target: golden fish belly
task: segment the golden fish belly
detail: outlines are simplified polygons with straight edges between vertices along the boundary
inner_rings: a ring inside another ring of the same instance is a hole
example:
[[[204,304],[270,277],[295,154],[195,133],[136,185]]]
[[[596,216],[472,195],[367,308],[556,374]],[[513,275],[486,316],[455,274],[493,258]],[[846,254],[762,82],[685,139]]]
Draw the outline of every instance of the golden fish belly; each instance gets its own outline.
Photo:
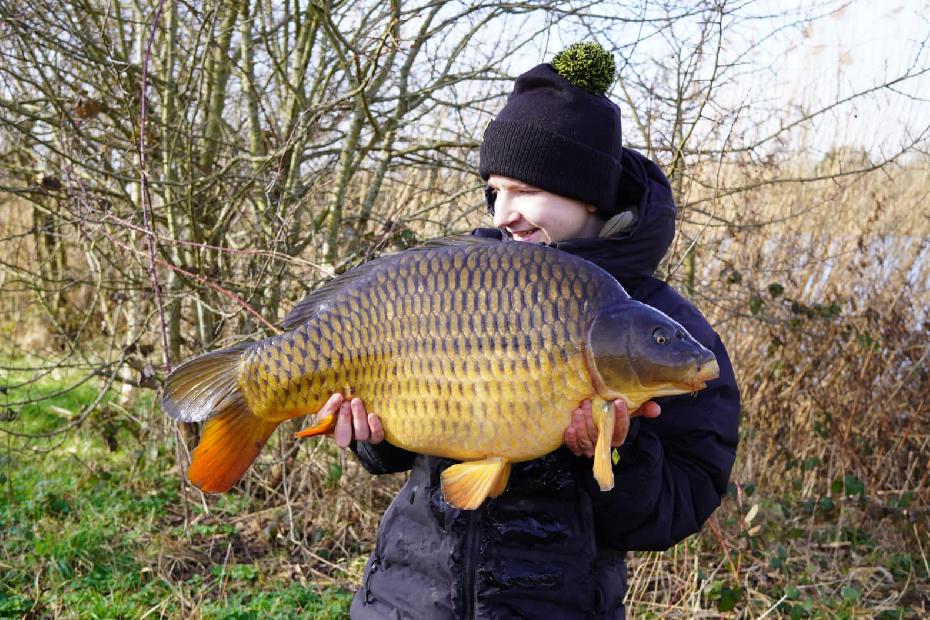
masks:
[[[582,399],[591,397],[593,389],[579,356],[564,358],[560,352],[532,356],[525,360],[496,360],[513,365],[510,371],[499,373],[500,364],[489,363],[484,377],[479,370],[472,379],[457,386],[443,377],[434,377],[424,381],[410,380],[411,389],[398,395],[374,394],[372,409],[380,414],[389,442],[412,451],[457,459],[476,459],[492,455],[505,457],[512,461],[528,460],[554,450],[560,445],[572,411]]]

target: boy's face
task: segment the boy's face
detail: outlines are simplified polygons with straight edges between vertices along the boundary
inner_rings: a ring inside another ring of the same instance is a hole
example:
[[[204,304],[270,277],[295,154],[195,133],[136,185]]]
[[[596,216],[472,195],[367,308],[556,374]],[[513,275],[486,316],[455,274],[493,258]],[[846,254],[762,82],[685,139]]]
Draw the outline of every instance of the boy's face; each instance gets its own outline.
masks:
[[[595,213],[594,207],[573,199],[554,194],[529,185],[520,181],[498,175],[492,175],[487,182],[496,192],[493,221],[495,226],[509,232],[514,240],[530,242],[557,242],[575,238],[596,237],[604,223]]]

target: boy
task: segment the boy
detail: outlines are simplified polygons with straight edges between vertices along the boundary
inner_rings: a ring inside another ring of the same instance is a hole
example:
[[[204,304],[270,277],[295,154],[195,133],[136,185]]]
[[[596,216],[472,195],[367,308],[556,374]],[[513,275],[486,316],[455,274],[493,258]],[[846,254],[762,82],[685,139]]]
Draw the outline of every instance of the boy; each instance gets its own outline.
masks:
[[[617,278],[632,297],[658,308],[680,323],[717,357],[721,376],[698,394],[663,398],[647,403],[631,416],[620,400],[614,405],[617,422],[612,442],[619,450],[614,490],[602,494],[590,474],[596,435],[589,402],[581,403],[564,435],[565,447],[536,460],[514,464],[506,492],[473,511],[456,510],[442,500],[438,476],[454,461],[407,452],[387,443],[377,415],[366,412],[361,401],[344,402],[339,394],[330,399],[322,413],[341,411],[334,438],[341,447],[352,446],[365,468],[374,474],[410,470],[409,479],[383,517],[376,546],[351,609],[352,618],[625,618],[626,551],[666,549],[696,531],[722,500],[735,455],[739,396],[728,357],[719,338],[691,303],[652,275],[674,236],[675,208],[668,182],[657,166],[636,152],[621,147],[620,111],[604,94],[613,78],[613,58],[595,44],[580,44],[520,76],[503,110],[485,131],[479,171],[488,184],[486,194],[495,229],[478,229],[474,234],[548,244],[596,263]]]

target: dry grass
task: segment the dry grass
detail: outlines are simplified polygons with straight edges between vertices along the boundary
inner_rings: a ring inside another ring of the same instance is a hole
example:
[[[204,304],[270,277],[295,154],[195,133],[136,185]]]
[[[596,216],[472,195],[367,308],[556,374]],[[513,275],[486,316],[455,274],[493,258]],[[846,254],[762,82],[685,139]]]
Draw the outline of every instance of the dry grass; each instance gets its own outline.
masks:
[[[920,618],[930,615],[930,489],[930,258],[927,163],[918,161],[910,165],[804,183],[785,182],[730,192],[765,178],[766,170],[735,165],[691,172],[695,181],[686,192],[681,233],[667,266],[671,280],[704,310],[729,347],[743,394],[741,441],[730,492],[702,533],[663,553],[636,554],[631,561],[630,609],[635,617],[691,618],[712,617]],[[183,584],[193,575],[210,574],[211,567],[253,563],[270,579],[353,589],[374,541],[378,520],[404,477],[372,478],[324,441],[293,445],[283,429],[232,499],[203,498],[192,489],[153,524],[141,563],[171,586],[184,615],[199,617],[207,600],[225,587],[221,580],[208,582],[197,594]],[[481,223],[458,199],[463,180],[457,178],[439,200],[417,187],[442,180],[425,179],[392,189],[417,215],[409,224],[423,237]],[[138,412],[147,441],[171,446],[175,435],[156,410]],[[11,312],[3,329],[20,341],[38,323]],[[0,250],[8,263],[29,259],[29,244],[10,240]],[[797,177],[836,174],[844,162],[834,162],[829,169],[797,164]],[[15,297],[4,296],[7,312]],[[19,229],[8,223],[5,234]]]
[[[924,168],[890,170],[844,180],[830,179],[815,184],[772,186],[717,201],[716,217],[743,225],[725,225],[693,211],[681,237],[698,238],[692,294],[727,342],[743,394],[742,435],[731,493],[700,535],[666,553],[639,555],[633,562],[630,602],[636,616],[696,617],[734,614],[741,617],[925,617],[930,609],[928,562],[930,447],[930,246],[930,219],[922,205],[929,189]],[[684,289],[689,285],[687,261],[673,260],[673,280]]]

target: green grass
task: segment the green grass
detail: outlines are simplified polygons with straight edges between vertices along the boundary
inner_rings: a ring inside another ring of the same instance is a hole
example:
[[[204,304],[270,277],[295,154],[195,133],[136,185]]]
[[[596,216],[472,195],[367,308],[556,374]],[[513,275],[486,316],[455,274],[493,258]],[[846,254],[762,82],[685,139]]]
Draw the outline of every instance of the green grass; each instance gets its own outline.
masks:
[[[277,577],[273,570],[280,556],[262,557],[251,563],[224,564],[197,547],[235,535],[235,526],[214,522],[196,523],[185,532],[179,487],[170,435],[161,446],[140,438],[138,426],[125,416],[115,416],[104,407],[90,415],[80,427],[49,438],[26,438],[0,433],[0,585],[0,617],[137,618],[152,610],[153,617],[248,618],[345,617],[352,594],[343,588],[296,583]],[[19,433],[47,433],[68,424],[67,410],[76,413],[97,397],[97,384],[89,383],[65,394],[16,408],[13,421],[0,422],[2,429]],[[0,399],[0,407],[9,402],[40,398],[68,387],[68,379],[49,377],[25,387],[7,390]],[[184,570],[172,575],[162,554],[167,546],[184,556]],[[241,498],[229,495],[226,510],[219,501],[214,519],[241,510]],[[141,409],[151,408],[151,398],[140,402]],[[14,378],[0,376],[5,385],[14,384]],[[200,508],[191,516],[204,517]],[[139,416],[158,414],[140,410]]]

